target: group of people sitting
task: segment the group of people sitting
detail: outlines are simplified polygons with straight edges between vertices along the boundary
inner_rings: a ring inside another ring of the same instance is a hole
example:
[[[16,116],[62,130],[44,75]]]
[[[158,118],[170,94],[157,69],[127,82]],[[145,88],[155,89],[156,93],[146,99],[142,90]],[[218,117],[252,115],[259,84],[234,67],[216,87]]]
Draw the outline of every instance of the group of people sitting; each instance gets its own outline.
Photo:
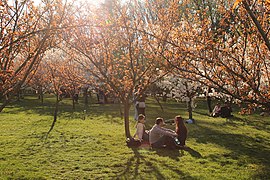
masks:
[[[220,103],[217,103],[212,112],[210,115],[210,116],[214,117],[218,117],[227,118],[232,117],[232,109],[230,105],[228,104],[230,103],[225,103],[222,107]]]
[[[164,119],[160,117],[157,118],[154,125],[149,131],[145,129],[145,116],[141,113],[138,118],[138,121],[136,125],[136,132],[134,136],[138,138],[141,142],[145,141],[150,143],[151,147],[156,148],[167,148],[172,149],[179,148],[183,148],[185,147],[185,143],[187,136],[187,129],[185,125],[184,120],[181,116],[176,116],[174,120],[175,124],[175,131],[164,127],[165,125]]]

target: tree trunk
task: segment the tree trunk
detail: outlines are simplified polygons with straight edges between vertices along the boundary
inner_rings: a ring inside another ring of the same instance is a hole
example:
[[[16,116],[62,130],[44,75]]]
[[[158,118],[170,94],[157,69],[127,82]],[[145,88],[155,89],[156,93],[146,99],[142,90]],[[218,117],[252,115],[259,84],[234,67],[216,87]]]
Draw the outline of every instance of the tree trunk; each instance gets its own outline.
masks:
[[[192,116],[192,98],[189,98],[188,105],[188,107],[189,119],[193,119]]]
[[[72,107],[74,111],[75,109],[75,103],[74,94],[72,97]]]
[[[40,98],[42,105],[44,102],[44,96],[42,91],[41,90]]]
[[[126,138],[130,138],[131,137],[130,133],[129,122],[129,113],[130,105],[128,100],[123,101],[124,103],[124,117],[125,131]]]
[[[0,112],[2,112],[4,108],[5,108],[8,103],[9,105],[10,99],[5,100],[7,99],[2,100],[4,101],[2,105],[0,107]]]
[[[189,92],[188,88],[188,84],[186,81],[184,84],[186,88],[186,94],[189,100],[188,100],[187,104],[187,108],[189,115],[189,119],[193,119],[192,116],[192,97],[191,92]]]
[[[208,94],[211,93],[211,89],[209,86],[208,89],[206,93],[206,97],[207,103],[209,114],[213,113],[212,112],[211,100],[211,96]]]
[[[209,96],[207,96],[207,103],[209,114],[213,113],[212,112],[211,101],[211,97]]]
[[[17,93],[17,101],[19,102],[21,98],[21,92],[19,90]]]
[[[43,100],[43,95],[42,86],[39,86],[38,91],[39,96],[38,96],[41,101],[42,105],[44,101]]]
[[[267,36],[267,33],[263,30],[262,26],[259,22],[257,18],[250,8],[249,5],[246,0],[244,0],[243,2],[242,0],[245,9],[246,9],[248,13],[255,25],[257,29],[264,41],[269,51],[270,51],[270,42]]]
[[[166,102],[167,100],[167,94],[164,94],[162,97],[163,101]]]
[[[84,104],[86,108],[88,105],[88,95],[87,91],[88,93],[88,88],[84,88],[83,92],[84,98]]]
[[[104,103],[106,104],[110,103],[108,101],[108,98],[106,94],[104,94]]]
[[[155,100],[156,100],[160,107],[162,111],[163,113],[164,111],[164,109],[157,96],[155,94],[154,96]]]
[[[47,131],[46,140],[49,134],[53,129],[57,120],[58,111],[60,99],[58,93],[56,96],[56,100],[54,114],[54,119],[50,128],[48,132]]]

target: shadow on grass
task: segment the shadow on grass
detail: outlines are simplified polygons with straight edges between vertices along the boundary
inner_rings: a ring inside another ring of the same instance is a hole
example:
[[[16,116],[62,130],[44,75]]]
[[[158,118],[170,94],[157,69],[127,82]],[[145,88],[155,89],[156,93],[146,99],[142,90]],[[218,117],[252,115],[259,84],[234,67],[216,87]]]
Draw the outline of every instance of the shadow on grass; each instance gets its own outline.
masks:
[[[199,111],[193,111],[194,113],[205,116],[209,116],[209,113],[207,111],[203,112]]]
[[[148,160],[145,156],[141,155],[137,148],[131,148],[135,154],[127,161],[125,170],[120,174],[118,175],[117,179],[127,178],[130,179],[130,178],[135,179],[144,179],[147,177],[142,177],[139,172],[140,166],[141,165],[143,164],[147,166],[148,171],[150,171],[155,174],[156,179],[166,179],[166,178],[160,170],[159,165],[159,163],[156,159],[152,157]],[[158,155],[165,156],[169,156],[169,157],[178,161],[178,158],[180,155],[179,151],[160,149],[155,149]],[[169,169],[177,174],[182,178],[189,179],[196,179],[189,176],[191,175],[186,174],[179,170],[177,166],[174,167],[173,165],[167,164],[163,162],[159,162],[161,163],[162,163],[162,166]]]
[[[199,152],[195,150],[190,147],[187,147],[183,149],[172,149],[174,150],[168,149],[159,149],[155,148],[153,149],[159,156],[170,157],[170,158],[176,160],[176,161],[180,160],[177,158],[180,157],[184,155],[184,151],[188,152],[192,157],[198,158],[202,158],[202,156]]]
[[[258,141],[257,137],[253,138],[243,134],[236,134],[224,133],[220,131],[212,129],[203,125],[209,123],[202,123],[201,121],[200,125],[196,125],[199,127],[194,134],[198,134],[198,136],[194,137],[198,143],[202,143],[206,144],[209,143],[213,143],[231,150],[231,153],[225,154],[224,153],[223,157],[232,159],[237,160],[239,166],[245,166],[247,165],[246,161],[251,164],[255,162],[256,163],[260,164],[265,171],[258,172],[257,177],[261,177],[261,176],[265,177],[270,178],[270,170],[269,166],[270,162],[270,150],[267,145],[263,144],[266,143],[267,144],[267,139],[260,138]],[[219,157],[211,159],[215,161],[215,160],[219,162]]]
[[[234,116],[226,119],[226,123],[224,124],[234,125],[234,126],[238,123],[239,125],[239,122],[242,123],[243,126],[248,125],[248,126],[252,126],[257,129],[260,130],[268,131],[267,126],[269,126],[270,125],[270,121],[265,120],[261,117],[255,118],[251,120],[251,119],[236,117],[238,116]]]
[[[140,164],[145,163],[146,166],[151,167],[149,168],[153,171],[151,172],[155,172],[155,177],[156,175],[157,179],[165,179],[165,178],[162,174],[154,165],[154,163],[149,161],[145,160],[145,157],[140,154],[137,148],[130,148],[133,150],[134,154],[135,155],[130,158],[129,158],[126,164],[126,167],[123,172],[118,175],[117,178],[118,179],[126,178],[139,179],[144,179],[139,173],[139,168]]]
[[[59,102],[58,118],[71,119],[81,119],[90,118],[90,119],[96,116],[105,116],[109,120],[116,117],[119,118],[121,117],[120,109],[120,105],[118,104],[104,104],[90,103],[86,108],[83,102],[81,101],[75,105],[75,109],[73,109],[72,104],[72,100],[67,98],[66,98]],[[20,101],[13,102],[10,106],[9,104],[7,111],[11,114],[16,114],[22,112],[29,114],[35,113],[39,115],[42,115],[53,116],[55,107],[55,101],[53,97],[47,98],[45,98],[43,103],[41,103],[38,99],[31,97],[24,99]],[[86,110],[85,112],[83,111]]]
[[[196,158],[202,158],[202,155],[197,151],[189,147],[185,148],[184,150],[190,153],[190,155]]]
[[[152,150],[156,152],[156,154],[158,154],[160,156],[164,157],[168,157],[177,161],[179,161],[178,157],[181,157],[183,154],[182,153],[180,154],[179,150],[175,149],[168,149],[164,148],[164,149],[153,148]]]

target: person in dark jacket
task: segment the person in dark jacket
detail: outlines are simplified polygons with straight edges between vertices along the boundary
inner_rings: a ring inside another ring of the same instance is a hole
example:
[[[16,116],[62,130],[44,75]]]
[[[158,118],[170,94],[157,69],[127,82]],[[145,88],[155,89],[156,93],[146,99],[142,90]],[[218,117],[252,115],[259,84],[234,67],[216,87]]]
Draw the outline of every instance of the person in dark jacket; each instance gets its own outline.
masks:
[[[176,128],[175,132],[176,132],[178,136],[177,137],[180,142],[180,146],[183,147],[185,146],[185,142],[187,138],[187,135],[188,131],[186,125],[185,127],[184,119],[179,115],[175,117],[175,122]]]
[[[145,96],[144,94],[140,96],[136,104],[137,113],[139,114],[143,114],[145,117],[145,110],[146,106],[145,102],[146,98],[146,94]]]
[[[220,116],[223,118],[228,118],[234,116],[230,113],[232,113],[232,110],[231,106],[227,103],[225,103],[223,107],[222,105],[220,112]]]

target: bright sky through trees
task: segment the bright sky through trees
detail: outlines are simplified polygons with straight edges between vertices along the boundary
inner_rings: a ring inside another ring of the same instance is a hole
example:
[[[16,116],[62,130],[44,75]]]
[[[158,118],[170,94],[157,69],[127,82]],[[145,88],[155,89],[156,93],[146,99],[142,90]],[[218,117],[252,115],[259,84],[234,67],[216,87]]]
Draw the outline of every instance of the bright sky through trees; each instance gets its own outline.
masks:
[[[89,2],[89,3],[94,5],[98,5],[102,3],[104,3],[105,0],[80,0],[78,1],[85,2]],[[41,1],[42,0],[33,0],[36,5],[38,5]]]

